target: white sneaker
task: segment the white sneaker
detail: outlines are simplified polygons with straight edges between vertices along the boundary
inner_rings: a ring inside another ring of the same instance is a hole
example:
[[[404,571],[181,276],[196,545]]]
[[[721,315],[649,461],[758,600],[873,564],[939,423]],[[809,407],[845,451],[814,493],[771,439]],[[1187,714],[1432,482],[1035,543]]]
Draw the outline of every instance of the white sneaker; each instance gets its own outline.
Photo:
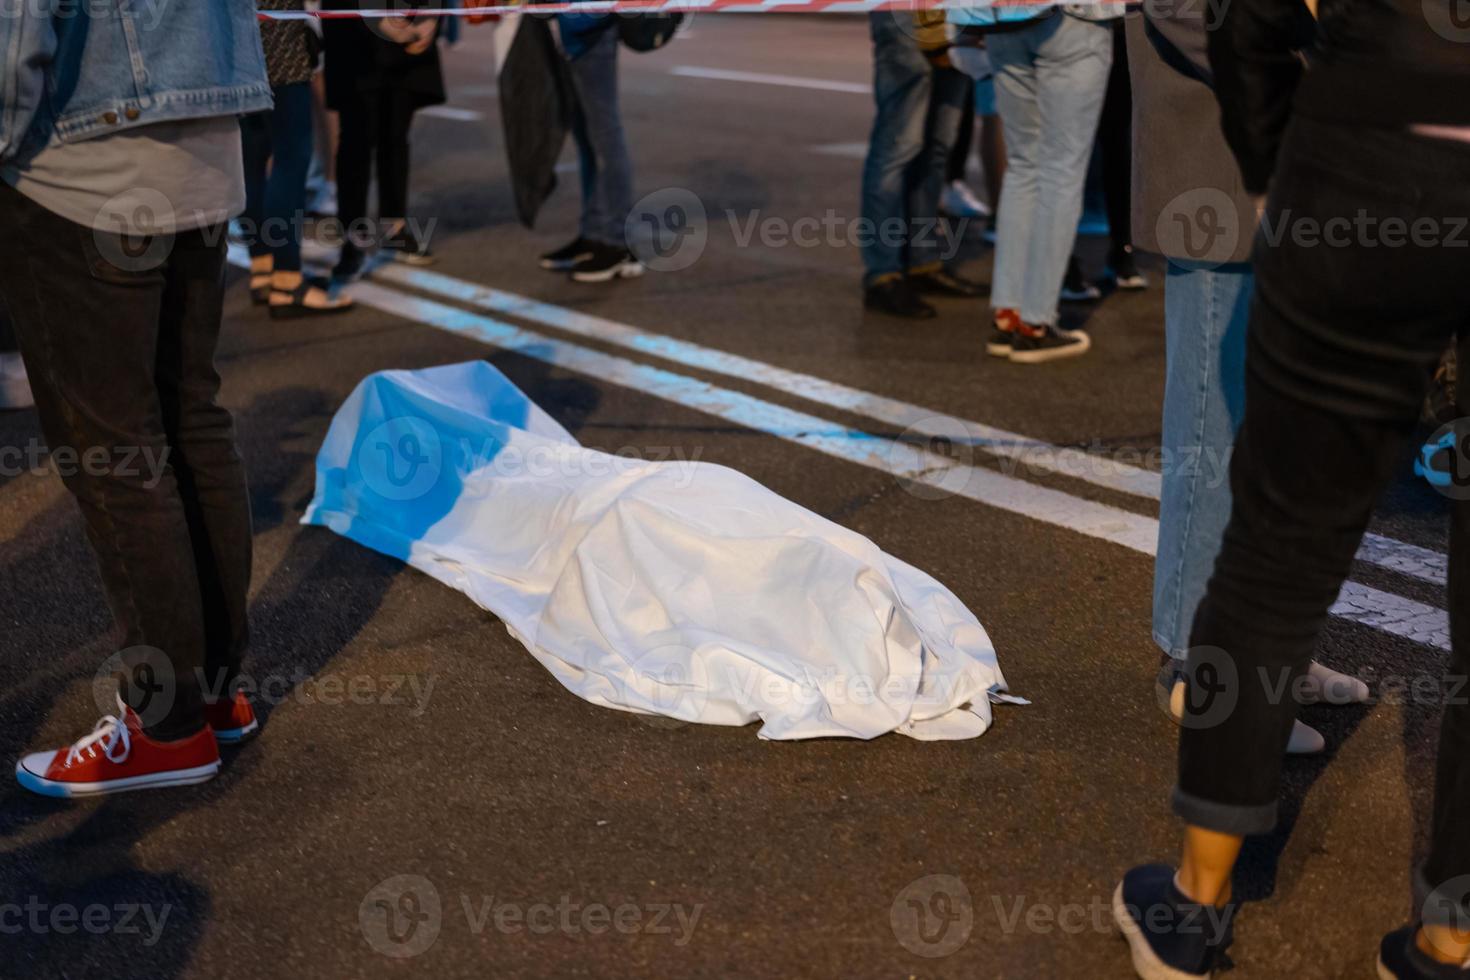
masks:
[[[972,189],[962,180],[957,179],[946,185],[942,192],[939,208],[941,213],[958,218],[971,218],[984,217],[990,215],[990,209],[976,197]]]
[[[1315,704],[1340,705],[1360,704],[1368,701],[1370,694],[1368,686],[1360,680],[1333,670],[1313,660],[1303,681],[1298,695],[1300,703],[1306,705]]]
[[[33,407],[34,401],[30,387],[26,370],[20,353],[0,353],[0,410],[19,410]]]
[[[1298,719],[1294,723],[1286,750],[1286,755],[1313,755],[1321,753],[1326,747],[1325,738],[1316,730]],[[1183,680],[1177,680],[1171,689],[1169,703],[1169,713],[1177,724],[1183,718],[1184,710],[1185,684]]]

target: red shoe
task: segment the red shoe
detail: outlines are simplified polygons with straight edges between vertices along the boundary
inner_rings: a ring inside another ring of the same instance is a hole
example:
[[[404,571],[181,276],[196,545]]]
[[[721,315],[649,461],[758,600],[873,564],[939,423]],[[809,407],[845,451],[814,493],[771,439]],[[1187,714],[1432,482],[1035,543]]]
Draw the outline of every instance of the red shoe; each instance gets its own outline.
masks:
[[[242,691],[236,691],[232,699],[205,703],[205,713],[209,728],[213,730],[216,740],[222,744],[235,744],[245,741],[256,733],[260,726],[250,701]]]
[[[125,709],[122,719],[110,715],[100,719],[93,732],[66,749],[29,754],[16,763],[16,777],[22,786],[44,796],[66,798],[96,796],[138,789],[188,785],[205,782],[215,775],[221,763],[214,735],[208,727],[187,738],[166,742],[154,740],[143,732],[137,714]]]

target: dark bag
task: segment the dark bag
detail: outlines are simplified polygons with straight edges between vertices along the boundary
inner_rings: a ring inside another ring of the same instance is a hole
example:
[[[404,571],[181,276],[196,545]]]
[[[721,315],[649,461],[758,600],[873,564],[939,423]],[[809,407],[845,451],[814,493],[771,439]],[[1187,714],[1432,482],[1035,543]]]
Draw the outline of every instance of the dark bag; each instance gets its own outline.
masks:
[[[498,76],[505,146],[518,219],[528,228],[533,227],[536,215],[557,184],[555,169],[568,131],[575,96],[566,61],[558,49],[546,17],[528,15],[521,18]]]
[[[684,17],[683,13],[671,14],[642,14],[618,17],[619,38],[624,45],[637,52],[648,52],[660,48],[672,38]]]

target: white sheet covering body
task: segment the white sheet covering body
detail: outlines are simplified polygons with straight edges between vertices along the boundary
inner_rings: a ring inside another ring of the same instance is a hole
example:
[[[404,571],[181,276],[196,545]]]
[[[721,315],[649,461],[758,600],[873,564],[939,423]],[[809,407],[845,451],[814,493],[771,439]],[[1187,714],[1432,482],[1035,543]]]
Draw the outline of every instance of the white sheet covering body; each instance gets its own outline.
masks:
[[[594,704],[695,722],[740,726],[760,719],[762,738],[874,737],[893,730],[922,740],[978,737],[992,724],[991,700],[1006,688],[992,644],[977,618],[939,581],[878,549],[871,541],[786,500],[730,468],[690,461],[651,462],[587,450],[489,363],[473,362],[418,371],[386,371],[366,378],[337,413],[317,460],[317,492],[302,522],[322,525],[435,576],[503,619],[514,636],[569,690]]]

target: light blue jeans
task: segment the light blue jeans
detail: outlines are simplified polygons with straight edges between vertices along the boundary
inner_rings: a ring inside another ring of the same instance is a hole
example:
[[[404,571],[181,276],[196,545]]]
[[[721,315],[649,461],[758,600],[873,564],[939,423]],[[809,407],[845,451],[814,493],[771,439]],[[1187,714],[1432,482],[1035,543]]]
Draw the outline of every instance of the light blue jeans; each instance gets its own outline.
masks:
[[[1195,613],[1205,593],[1231,512],[1232,498],[1228,479],[1229,459],[1244,412],[1246,340],[1253,280],[1250,263],[1231,263],[1212,269],[1180,265],[1171,260],[1165,280],[1166,374],[1162,444],[1163,467],[1159,532],[1154,584],[1153,635],[1157,644],[1176,661],[1186,657]]]
[[[995,72],[998,108],[1004,127],[1007,162],[1000,203],[991,306],[1018,309],[1024,322],[1040,325],[1056,323],[1059,296],[1082,210],[1085,175],[1102,107],[1113,54],[1112,28],[1108,22],[1091,22],[1060,13],[1019,31],[992,34],[986,41]]]

